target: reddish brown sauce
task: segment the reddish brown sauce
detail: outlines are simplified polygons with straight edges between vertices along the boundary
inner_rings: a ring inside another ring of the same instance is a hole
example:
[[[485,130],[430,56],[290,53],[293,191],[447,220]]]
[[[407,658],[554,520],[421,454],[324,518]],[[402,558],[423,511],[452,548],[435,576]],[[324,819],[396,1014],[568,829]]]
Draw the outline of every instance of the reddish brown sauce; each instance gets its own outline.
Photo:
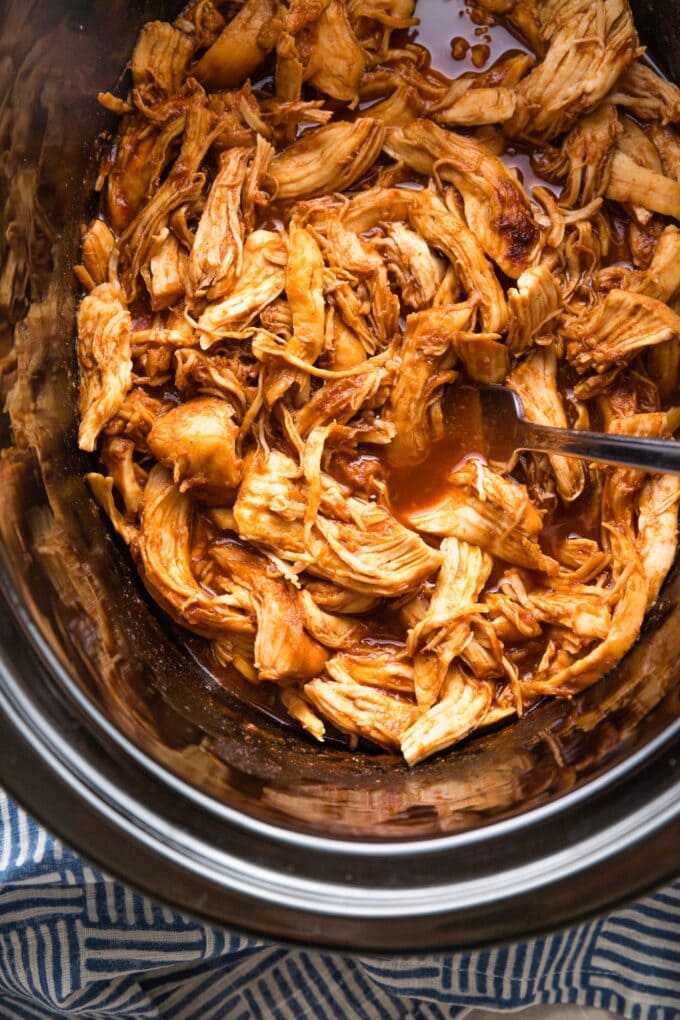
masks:
[[[431,56],[431,66],[450,77],[457,77],[467,71],[476,72],[492,64],[509,50],[532,53],[526,43],[516,36],[504,25],[493,21],[489,15],[460,0],[442,0],[436,3],[421,3],[416,5],[416,16],[420,17],[422,23],[409,33],[409,40],[429,49]],[[452,56],[452,43],[454,39],[467,41],[470,46],[466,49],[459,43],[456,50],[462,55],[457,60]]]
[[[530,152],[518,147],[510,146],[501,154],[501,158],[508,168],[512,168],[518,171],[521,182],[527,191],[534,187],[540,186],[546,189],[556,196],[561,192],[561,184],[557,185],[538,174],[532,165]]]
[[[448,400],[444,435],[433,443],[424,459],[417,464],[395,465],[385,462],[386,474],[392,509],[396,517],[403,520],[410,512],[432,506],[442,501],[450,490],[448,482],[450,475],[467,456],[484,453],[479,400],[471,389],[453,390],[452,399]]]
[[[596,499],[590,489],[586,489],[583,495],[576,500],[567,508],[562,508],[556,520],[542,529],[540,536],[540,544],[547,555],[555,557],[561,542],[566,539],[575,537],[595,540],[599,540],[600,520],[600,500]]]

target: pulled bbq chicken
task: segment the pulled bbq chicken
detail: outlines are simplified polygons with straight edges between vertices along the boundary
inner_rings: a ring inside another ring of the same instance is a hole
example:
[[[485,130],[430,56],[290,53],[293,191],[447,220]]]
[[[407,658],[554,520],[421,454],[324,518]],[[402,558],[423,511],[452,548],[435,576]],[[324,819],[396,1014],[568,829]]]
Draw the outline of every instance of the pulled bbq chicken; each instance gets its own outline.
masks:
[[[511,50],[490,66],[446,74],[408,33],[430,9],[411,0],[239,0],[194,5],[174,23],[145,24],[132,54],[129,96],[99,96],[121,125],[100,163],[101,214],[82,228],[77,354],[80,373],[80,447],[98,455],[100,467],[86,475],[94,497],[127,547],[150,594],[177,625],[203,642],[203,661],[225,682],[262,684],[311,740],[367,741],[413,765],[489,726],[520,716],[545,696],[572,696],[603,676],[631,648],[676,556],[680,483],[676,478],[527,453],[507,472],[484,461],[469,396],[474,383],[504,384],[519,394],[530,422],[672,439],[680,423],[680,91],[645,64],[627,0],[475,0],[488,30],[505,18],[535,54]]]

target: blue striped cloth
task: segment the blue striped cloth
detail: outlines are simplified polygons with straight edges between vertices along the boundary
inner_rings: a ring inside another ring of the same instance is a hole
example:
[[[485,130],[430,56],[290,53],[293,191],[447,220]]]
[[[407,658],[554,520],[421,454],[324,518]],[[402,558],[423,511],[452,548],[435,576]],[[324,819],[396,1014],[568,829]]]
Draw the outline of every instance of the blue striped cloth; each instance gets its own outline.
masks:
[[[60,1017],[201,1020],[269,1018],[273,1020],[355,1020],[437,1019],[462,1017],[471,1005],[510,1010],[541,1003],[569,1003],[603,1008],[635,1020],[678,1020],[680,1016],[680,882],[614,914],[549,937],[489,950],[418,957],[349,957],[331,953],[293,950],[205,925],[147,900],[84,862],[0,792],[0,1018],[56,1018]]]

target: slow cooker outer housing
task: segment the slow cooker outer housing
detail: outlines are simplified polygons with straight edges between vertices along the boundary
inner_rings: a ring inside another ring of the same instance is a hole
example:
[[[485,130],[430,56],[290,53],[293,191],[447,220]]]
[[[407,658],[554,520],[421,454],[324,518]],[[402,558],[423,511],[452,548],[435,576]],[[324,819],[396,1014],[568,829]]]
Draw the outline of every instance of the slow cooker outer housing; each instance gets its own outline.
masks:
[[[89,464],[75,444],[74,316],[78,294],[71,270],[77,256],[80,224],[92,210],[95,135],[114,126],[93,99],[98,90],[115,89],[142,22],[176,15],[175,4],[113,0],[0,0],[1,139],[0,352],[5,356],[0,384],[10,412],[2,419],[0,475],[0,781],[44,823],[102,866],[157,898],[231,926],[289,940],[357,949],[394,950],[477,945],[553,928],[603,910],[673,876],[680,868],[680,698],[680,572],[675,568],[635,649],[613,673],[578,698],[543,705],[515,725],[473,740],[412,770],[386,755],[369,756],[316,746],[234,701],[217,682],[206,679],[146,595],[80,479]],[[641,34],[664,69],[680,81],[680,6],[643,2],[633,4]],[[421,0],[420,15],[436,0]]]

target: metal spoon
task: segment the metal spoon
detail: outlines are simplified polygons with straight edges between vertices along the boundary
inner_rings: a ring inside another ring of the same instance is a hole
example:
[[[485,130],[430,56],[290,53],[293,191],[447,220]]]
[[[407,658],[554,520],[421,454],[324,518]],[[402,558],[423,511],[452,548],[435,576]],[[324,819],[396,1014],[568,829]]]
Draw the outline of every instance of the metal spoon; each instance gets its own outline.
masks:
[[[490,464],[510,471],[521,451],[540,452],[635,468],[654,473],[680,473],[680,443],[670,439],[653,439],[559,428],[531,423],[526,418],[521,400],[515,392],[500,385],[461,387],[450,392],[450,401],[455,406],[456,392],[467,391],[463,397],[469,401],[471,392],[477,393],[481,430],[481,452]]]

